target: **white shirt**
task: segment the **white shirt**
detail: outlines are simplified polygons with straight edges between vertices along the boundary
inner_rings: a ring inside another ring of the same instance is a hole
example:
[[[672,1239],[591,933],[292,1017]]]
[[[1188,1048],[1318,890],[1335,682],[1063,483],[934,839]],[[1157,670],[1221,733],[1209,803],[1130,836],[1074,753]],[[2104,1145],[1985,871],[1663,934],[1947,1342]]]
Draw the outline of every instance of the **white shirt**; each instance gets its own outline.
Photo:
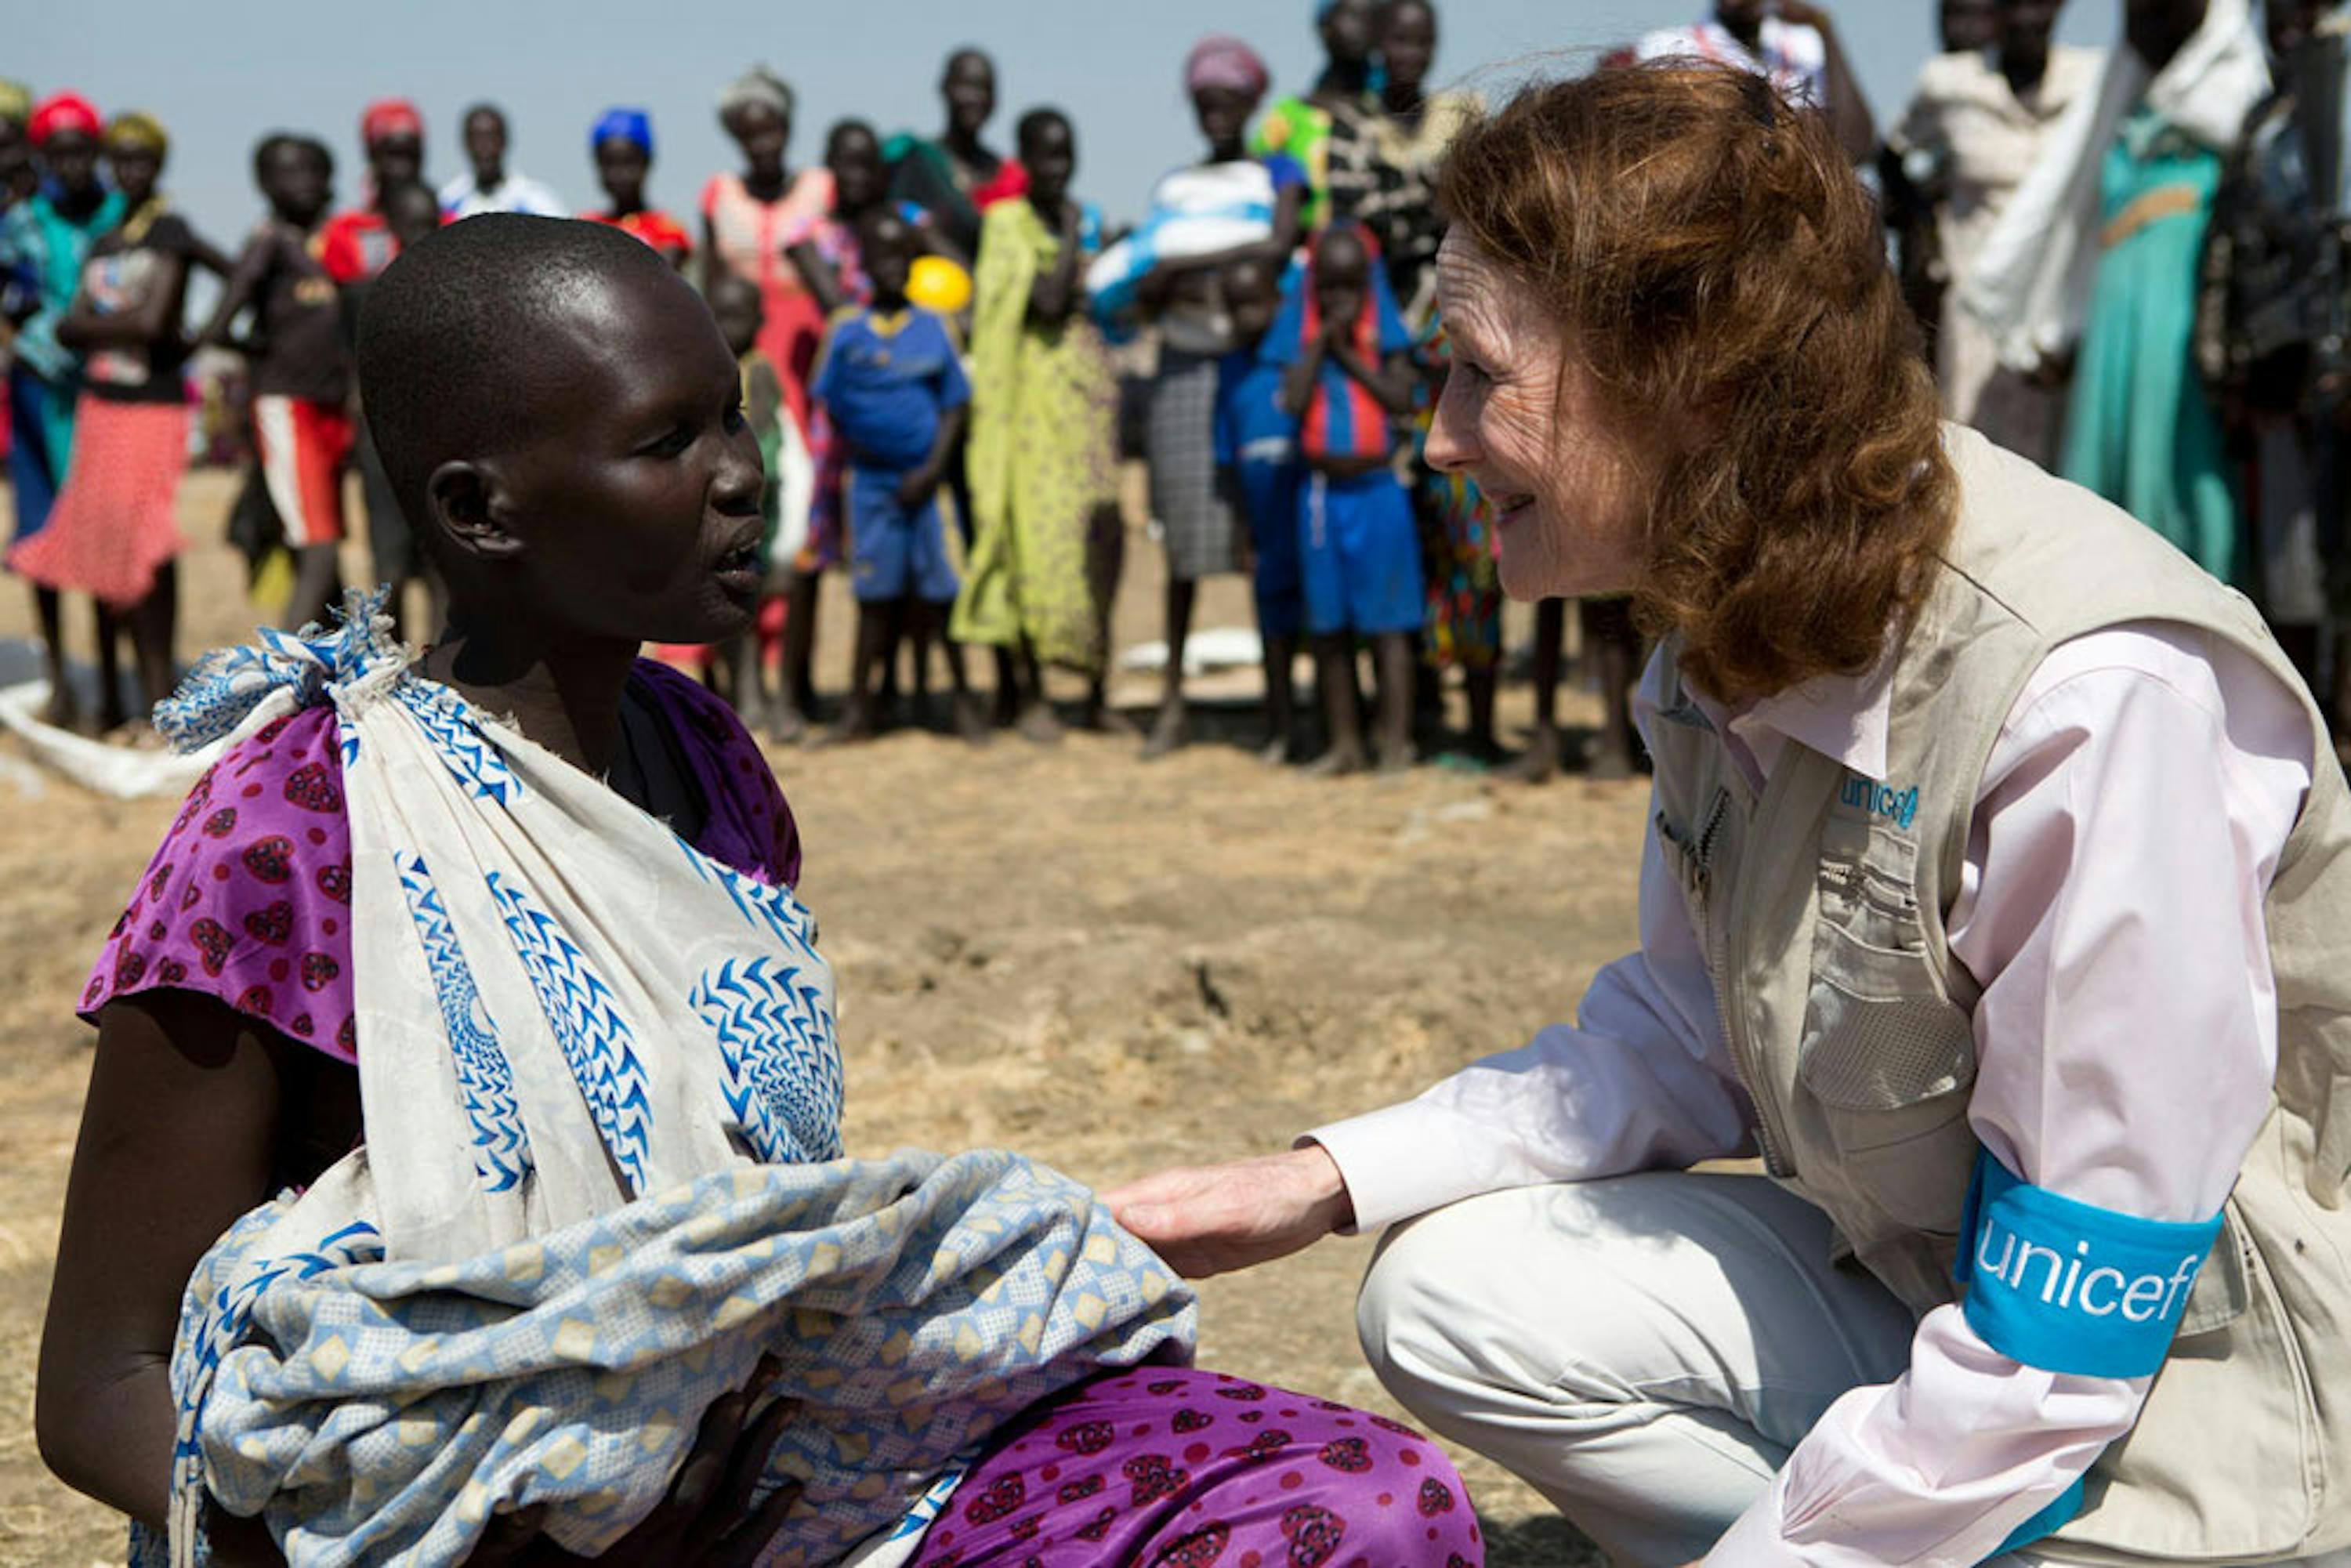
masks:
[[[550,217],[570,216],[570,211],[547,185],[508,170],[499,184],[486,191],[480,187],[470,171],[446,183],[437,193],[445,218],[454,221],[487,213],[515,213]]]
[[[1639,62],[1666,57],[1696,57],[1735,65],[1768,78],[1789,100],[1825,108],[1827,100],[1827,50],[1822,34],[1808,25],[1790,24],[1774,16],[1764,17],[1759,37],[1759,51],[1751,52],[1721,23],[1709,20],[1686,26],[1655,30],[1642,37],[1634,51]]]
[[[2314,737],[2298,696],[2245,653],[2189,628],[2147,623],[2103,630],[2054,649],[2020,694],[1992,751],[1975,800],[1959,892],[1948,923],[1952,951],[1983,988],[1972,1019],[1980,1067],[1969,1120],[1989,1152],[2029,1182],[2099,1207],[2158,1220],[2201,1221],[2220,1209],[2269,1107],[2277,1053],[2277,1018],[2262,902],[2313,777]],[[1639,950],[1600,971],[1573,1026],[1552,1025],[1519,1050],[1483,1060],[1407,1103],[1311,1132],[1342,1168],[1361,1228],[1375,1228],[1487,1190],[1681,1166],[1747,1149],[1750,1110],[1722,1041],[1704,957],[1652,828],[1642,853]],[[2135,1424],[2150,1382],[2051,1374],[2010,1360],[1980,1341],[1954,1305],[1921,1321],[1904,1377],[1850,1391],[1834,1405],[1708,1562],[1853,1568],[1868,1563],[1980,1563]],[[1862,678],[1823,677],[1735,714],[1709,710],[1734,762],[1760,780],[1794,744],[1883,778],[1891,691],[1884,667]],[[1653,659],[1635,705],[1644,732],[1656,716],[1663,671]]]

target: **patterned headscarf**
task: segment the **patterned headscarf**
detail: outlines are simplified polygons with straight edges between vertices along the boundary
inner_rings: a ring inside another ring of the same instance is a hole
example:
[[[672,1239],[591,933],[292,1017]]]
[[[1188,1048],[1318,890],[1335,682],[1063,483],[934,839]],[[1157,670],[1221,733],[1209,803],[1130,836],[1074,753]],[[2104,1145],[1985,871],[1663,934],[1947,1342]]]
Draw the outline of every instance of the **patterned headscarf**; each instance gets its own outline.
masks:
[[[1218,34],[1202,37],[1189,52],[1185,68],[1186,92],[1195,94],[1208,89],[1226,89],[1240,91],[1254,102],[1264,95],[1270,78],[1266,63],[1249,44],[1236,37]]]
[[[101,120],[98,110],[87,98],[67,90],[49,97],[34,108],[27,124],[27,137],[36,149],[45,145],[53,136],[65,131],[78,131],[96,138],[101,131]]]
[[[421,138],[423,133],[423,122],[420,112],[411,100],[393,98],[377,100],[367,107],[360,119],[360,137],[363,147],[372,148],[381,141],[394,135],[408,134]]]
[[[131,110],[120,114],[106,127],[102,140],[105,150],[110,153],[151,152],[160,157],[168,152],[170,138],[160,121],[145,111]]]
[[[723,89],[718,97],[718,115],[723,125],[743,110],[757,107],[769,108],[781,118],[790,119],[794,106],[794,95],[789,86],[763,65],[752,68]]]
[[[634,145],[649,159],[653,156],[653,145],[649,114],[642,109],[617,107],[605,110],[592,125],[590,140],[590,154],[606,141],[620,140]]]

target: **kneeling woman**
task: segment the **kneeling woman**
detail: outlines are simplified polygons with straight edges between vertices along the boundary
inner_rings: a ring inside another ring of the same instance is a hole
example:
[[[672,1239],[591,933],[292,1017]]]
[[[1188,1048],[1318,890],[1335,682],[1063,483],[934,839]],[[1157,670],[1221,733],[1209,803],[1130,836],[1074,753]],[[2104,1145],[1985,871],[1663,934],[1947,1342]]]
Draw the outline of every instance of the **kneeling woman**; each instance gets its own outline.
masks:
[[[1823,124],[1738,71],[1638,68],[1531,91],[1454,143],[1438,291],[1455,356],[1427,456],[1476,480],[1496,509],[1503,586],[1517,598],[1630,591],[1661,642],[1638,705],[1656,777],[1640,875],[1640,950],[1599,973],[1579,1015],[1400,1105],[1318,1129],[1287,1155],[1157,1176],[1108,1197],[1122,1219],[1188,1272],[1240,1266],[1302,1246],[1334,1227],[1394,1224],[1359,1302],[1365,1350],[1394,1393],[1437,1428],[1521,1473],[1620,1562],[1755,1563],[2293,1562],[2351,1547],[2351,1354],[2342,1333],[2351,1263],[2351,800],[2308,695],[2250,607],[2128,516],[1937,417],[1873,212]],[[1770,1175],[1695,1174],[1696,1162],[1751,1153]]]
[[[42,1351],[37,1424],[45,1458],[67,1481],[129,1513],[185,1563],[206,1542],[217,1561],[555,1561],[575,1552],[645,1563],[994,1563],[1480,1559],[1460,1482],[1427,1441],[1357,1411],[1187,1367],[1189,1296],[1075,1184],[1005,1154],[841,1159],[831,980],[796,896],[799,841],[762,757],[724,706],[635,654],[642,640],[717,642],[745,630],[758,592],[760,468],[734,361],[703,302],[650,247],[589,223],[495,215],[455,225],[410,249],[381,277],[361,327],[361,380],[386,469],[447,570],[450,624],[415,664],[371,621],[214,658],[161,716],[180,739],[230,738],[163,841],[79,1001],[100,1029]]]

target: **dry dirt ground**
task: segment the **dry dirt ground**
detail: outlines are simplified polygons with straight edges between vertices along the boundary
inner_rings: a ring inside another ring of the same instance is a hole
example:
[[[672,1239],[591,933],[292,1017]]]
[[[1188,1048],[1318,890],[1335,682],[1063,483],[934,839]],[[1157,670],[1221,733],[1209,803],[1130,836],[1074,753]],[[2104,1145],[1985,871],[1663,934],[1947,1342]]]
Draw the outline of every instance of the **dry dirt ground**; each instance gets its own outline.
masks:
[[[808,845],[803,887],[839,975],[851,1147],[1013,1145],[1102,1186],[1162,1166],[1273,1151],[1318,1121],[1384,1104],[1569,1011],[1594,968],[1630,945],[1644,788],[1567,779],[1539,789],[1425,768],[1400,779],[1324,781],[1262,767],[1238,745],[1212,741],[1145,766],[1130,740],[1077,735],[1048,750],[1007,737],[979,751],[934,735],[901,732],[867,747],[772,754]],[[12,971],[0,990],[0,1563],[75,1567],[122,1560],[120,1521],[49,1479],[32,1435],[35,1354],[91,1036],[70,1014],[86,967],[174,808],[169,801],[108,802],[58,783],[31,800],[0,784],[0,942]],[[1394,1411],[1358,1356],[1351,1298],[1370,1242],[1337,1239],[1288,1262],[1202,1286],[1203,1364]],[[218,542],[228,479],[205,473],[185,485],[184,651],[209,646],[248,629],[239,569]],[[1502,1568],[1598,1561],[1526,1487],[1458,1450]],[[1159,551],[1134,536],[1116,626],[1122,643],[1159,636]],[[839,689],[851,609],[836,580],[822,611],[821,684]],[[1246,624],[1247,595],[1238,579],[1210,585],[1204,623]],[[27,594],[0,590],[0,644],[28,636]],[[1525,690],[1505,688],[1505,737],[1525,722]],[[1153,686],[1130,678],[1116,695],[1144,718]],[[1571,692],[1567,716],[1589,723],[1594,704]],[[1236,706],[1220,727],[1238,737],[1246,716]]]

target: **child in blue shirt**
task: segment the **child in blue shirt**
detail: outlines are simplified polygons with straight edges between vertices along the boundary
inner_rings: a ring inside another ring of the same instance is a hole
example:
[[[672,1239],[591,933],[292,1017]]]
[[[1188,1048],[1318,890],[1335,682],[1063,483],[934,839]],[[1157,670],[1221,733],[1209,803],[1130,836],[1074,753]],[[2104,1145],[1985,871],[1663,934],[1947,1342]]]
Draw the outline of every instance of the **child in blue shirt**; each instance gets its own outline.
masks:
[[[1409,497],[1394,469],[1395,421],[1411,410],[1410,334],[1385,292],[1372,244],[1359,227],[1350,225],[1325,229],[1313,243],[1311,261],[1268,337],[1267,359],[1284,365],[1282,404],[1299,422],[1299,449],[1307,472],[1301,512],[1301,550],[1306,627],[1312,637],[1332,745],[1316,771],[1335,776],[1367,768],[1357,691],[1355,638],[1371,643],[1378,679],[1376,755],[1380,771],[1400,771],[1412,764],[1413,635],[1421,626],[1424,610],[1420,542]]]
[[[871,685],[907,636],[914,646],[913,690],[918,710],[927,706],[928,650],[935,632],[945,647],[953,690],[956,728],[967,740],[985,740],[987,727],[971,697],[959,649],[944,636],[947,615],[961,586],[947,554],[941,486],[967,417],[971,392],[946,319],[910,305],[904,294],[914,260],[923,246],[913,227],[893,208],[877,208],[860,220],[858,237],[872,290],[870,305],[842,308],[830,325],[810,393],[825,409],[849,455],[842,498],[860,624],[850,701],[835,738],[862,740],[875,732]]]
[[[1253,585],[1267,690],[1265,761],[1287,761],[1292,745],[1295,724],[1294,664],[1303,617],[1300,552],[1300,497],[1303,473],[1297,455],[1297,422],[1281,403],[1284,368],[1263,358],[1261,349],[1281,300],[1277,266],[1267,258],[1250,256],[1229,264],[1220,280],[1236,346],[1221,361],[1215,423],[1215,461],[1228,504],[1248,526],[1253,560]]]

